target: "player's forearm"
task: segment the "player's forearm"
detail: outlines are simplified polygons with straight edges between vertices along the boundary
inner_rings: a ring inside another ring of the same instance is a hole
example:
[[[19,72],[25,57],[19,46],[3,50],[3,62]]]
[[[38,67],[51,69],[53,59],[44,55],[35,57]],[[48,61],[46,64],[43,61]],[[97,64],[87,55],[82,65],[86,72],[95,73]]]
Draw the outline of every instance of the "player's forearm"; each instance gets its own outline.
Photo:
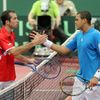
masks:
[[[26,62],[28,59],[28,57],[22,55],[19,55],[15,56],[15,58],[23,62]]]
[[[22,54],[32,48],[33,46],[44,43],[46,41],[47,37],[47,35],[46,34],[40,35],[41,34],[37,34],[33,36],[34,40],[33,38],[32,42],[30,42],[25,45],[14,48],[8,51],[8,53],[10,53],[14,55],[15,56],[21,54]]]
[[[61,54],[68,54],[69,52],[69,50],[63,46],[58,45],[54,44],[51,46],[52,51],[53,50],[56,51]]]
[[[63,46],[62,46],[55,44],[52,42],[48,40],[47,40],[43,43],[46,47],[50,48],[55,51],[62,54],[68,54],[70,52],[69,49],[68,49]]]
[[[14,49],[9,50],[9,53],[13,54],[15,56],[22,54],[26,52],[34,46],[37,44],[34,42],[35,43],[31,42],[29,43],[28,43],[25,45],[13,48]]]

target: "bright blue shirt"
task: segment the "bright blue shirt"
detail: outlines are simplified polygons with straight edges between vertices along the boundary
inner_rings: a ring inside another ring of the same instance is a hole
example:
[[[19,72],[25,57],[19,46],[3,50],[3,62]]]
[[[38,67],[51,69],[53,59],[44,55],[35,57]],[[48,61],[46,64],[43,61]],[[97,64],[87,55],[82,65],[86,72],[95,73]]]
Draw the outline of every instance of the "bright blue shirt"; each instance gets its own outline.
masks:
[[[80,67],[79,71],[80,72],[76,73],[87,80],[91,80],[89,79],[93,78],[94,75],[97,70],[100,66],[100,32],[93,28],[91,28],[85,33],[84,33],[81,31],[79,31],[79,32],[72,41],[69,42],[67,46],[66,44],[66,48],[67,48],[73,51],[77,49],[78,51],[78,56]]]

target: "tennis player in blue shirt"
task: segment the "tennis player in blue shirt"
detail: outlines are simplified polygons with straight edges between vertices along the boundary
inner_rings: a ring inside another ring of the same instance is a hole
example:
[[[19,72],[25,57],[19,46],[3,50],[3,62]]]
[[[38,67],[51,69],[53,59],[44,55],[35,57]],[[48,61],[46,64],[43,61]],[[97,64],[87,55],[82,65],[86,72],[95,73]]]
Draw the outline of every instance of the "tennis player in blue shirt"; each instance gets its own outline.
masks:
[[[75,24],[78,30],[79,30],[75,37],[65,46],[60,46],[55,44],[48,40],[47,39],[45,43],[44,44],[44,45],[60,53],[65,54],[69,53],[71,51],[75,51],[77,48],[78,52],[78,56],[80,67],[80,69],[78,73],[76,73],[85,79],[91,81],[89,82],[89,86],[90,86],[94,88],[92,91],[88,91],[88,92],[86,91],[80,95],[78,96],[74,96],[73,95],[72,100],[100,100],[100,86],[95,86],[97,85],[100,78],[100,73],[99,69],[100,65],[100,32],[91,26],[91,17],[92,19],[90,12],[86,11],[80,11],[82,12],[78,12],[75,19]],[[81,82],[78,78],[77,80],[78,82],[82,83],[84,82]]]

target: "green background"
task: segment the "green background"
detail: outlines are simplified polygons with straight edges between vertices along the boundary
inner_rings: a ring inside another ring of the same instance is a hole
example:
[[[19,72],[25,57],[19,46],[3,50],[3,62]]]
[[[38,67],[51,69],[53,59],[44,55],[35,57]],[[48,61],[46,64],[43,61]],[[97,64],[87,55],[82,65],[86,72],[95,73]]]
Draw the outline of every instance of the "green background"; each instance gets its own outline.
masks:
[[[15,30],[17,40],[16,38],[16,45],[19,46],[17,45],[26,44],[24,43],[28,42],[28,35],[30,31],[30,28],[27,21],[27,16],[33,4],[36,0],[7,0],[7,9],[11,9],[15,10],[19,18],[19,25],[18,29]],[[93,16],[95,16],[100,17],[100,0],[71,0],[73,1],[75,5],[77,10],[79,11],[83,10],[87,10],[91,12]],[[74,20],[73,18],[63,18],[64,20],[62,21],[62,25],[64,29],[65,33],[67,33],[68,36],[70,36],[70,34],[71,34],[75,31]],[[0,14],[2,13],[3,9],[3,0],[0,0]]]
[[[10,9],[14,9],[17,13],[18,15],[22,15],[26,16],[31,8],[34,1],[37,1],[35,0],[7,0],[7,8]],[[100,7],[100,0],[72,0],[76,6],[76,7],[78,11],[83,10],[87,10],[91,12],[93,16],[100,16],[100,9],[99,11]],[[0,12],[2,12],[2,0],[0,0]]]

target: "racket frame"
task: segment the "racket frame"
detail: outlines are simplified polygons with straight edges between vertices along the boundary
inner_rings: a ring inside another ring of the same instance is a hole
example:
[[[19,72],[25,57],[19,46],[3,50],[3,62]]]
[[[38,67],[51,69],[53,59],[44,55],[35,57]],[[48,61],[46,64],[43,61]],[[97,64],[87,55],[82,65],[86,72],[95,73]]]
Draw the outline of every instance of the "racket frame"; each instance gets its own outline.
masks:
[[[68,96],[77,96],[82,94],[86,89],[90,88],[90,89],[92,88],[88,87],[88,82],[90,81],[87,81],[87,80],[83,78],[78,75],[72,75],[68,76],[62,79],[59,83],[60,88],[63,93]],[[82,89],[84,90],[79,93],[77,94],[72,94],[68,93],[63,90],[63,85],[62,85],[65,79],[66,81],[67,78],[71,78],[71,77],[75,78],[76,76],[80,81],[80,79],[85,80],[83,81],[87,83],[83,83],[86,85],[84,87],[86,88]]]

